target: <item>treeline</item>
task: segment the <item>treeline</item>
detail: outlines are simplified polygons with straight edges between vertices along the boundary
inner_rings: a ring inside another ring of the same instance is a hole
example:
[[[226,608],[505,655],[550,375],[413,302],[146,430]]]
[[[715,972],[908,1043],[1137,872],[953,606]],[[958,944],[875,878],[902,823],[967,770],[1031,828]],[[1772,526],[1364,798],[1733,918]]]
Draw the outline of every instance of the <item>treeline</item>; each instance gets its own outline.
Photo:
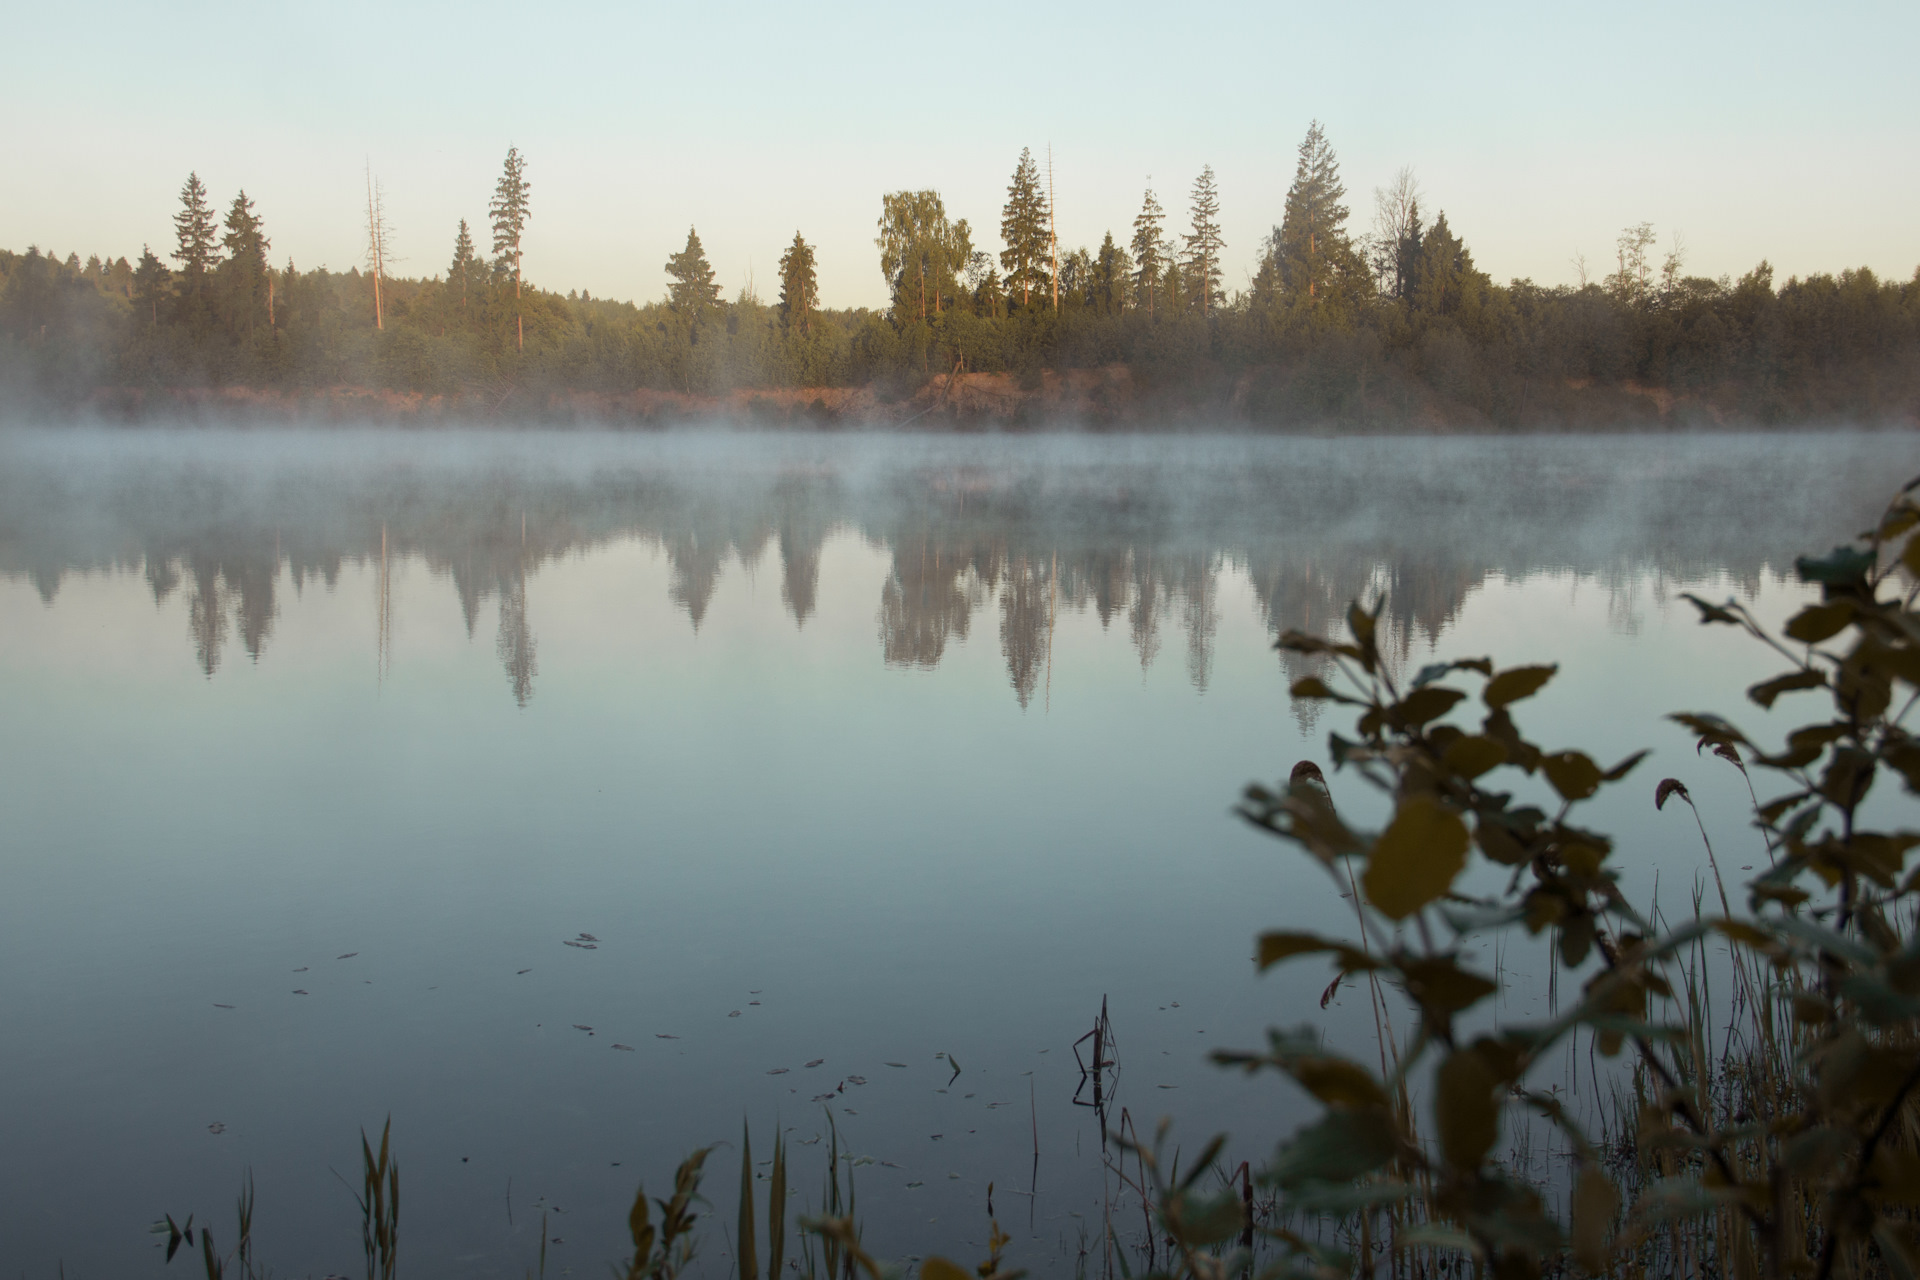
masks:
[[[1410,170],[1376,191],[1372,227],[1354,230],[1336,156],[1317,122],[1300,145],[1295,177],[1248,288],[1223,288],[1219,192],[1210,166],[1193,183],[1183,228],[1149,189],[1133,222],[1092,249],[1057,243],[1047,179],[1023,151],[1001,212],[999,253],[990,255],[935,190],[884,195],[875,246],[892,301],[884,311],[819,307],[813,247],[797,232],[781,261],[778,297],[724,296],[695,229],[668,263],[668,296],[646,305],[542,290],[522,279],[522,247],[533,208],[525,158],[510,150],[489,209],[490,252],[460,222],[446,271],[423,280],[386,274],[388,232],[379,187],[369,180],[366,263],[343,273],[274,262],[267,224],[243,190],[220,213],[195,174],[183,185],[171,251],[111,259],[0,251],[0,386],[43,405],[80,405],[103,392],[245,387],[296,393],[349,385],[462,397],[463,403],[531,405],[558,394],[666,391],[708,396],[753,389],[874,387],[896,401],[945,374],[1014,374],[1016,387],[1040,388],[1046,372],[1125,366],[1139,402],[1219,409],[1262,422],[1448,422],[1522,426],[1615,416],[1633,406],[1651,416],[1767,422],[1835,418],[1913,421],[1920,415],[1920,279],[1882,280],[1865,268],[1778,282],[1765,261],[1738,279],[1688,276],[1681,249],[1661,254],[1648,224],[1622,232],[1612,272],[1570,287],[1491,281],[1442,210],[1430,217]],[[1123,418],[1127,404],[1107,402],[1101,413]]]

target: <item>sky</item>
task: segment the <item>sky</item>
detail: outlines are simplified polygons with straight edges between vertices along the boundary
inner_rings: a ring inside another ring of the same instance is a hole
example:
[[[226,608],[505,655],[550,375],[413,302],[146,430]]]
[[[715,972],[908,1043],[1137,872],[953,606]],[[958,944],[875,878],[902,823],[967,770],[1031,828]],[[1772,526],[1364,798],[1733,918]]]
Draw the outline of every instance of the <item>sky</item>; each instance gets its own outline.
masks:
[[[76,0],[17,8],[6,20],[14,56],[1,83],[0,247],[136,257],[143,243],[167,251],[181,183],[196,170],[221,208],[243,187],[265,220],[275,261],[345,270],[363,258],[367,169],[380,179],[400,275],[443,274],[461,217],[485,240],[486,205],[510,144],[527,156],[533,211],[524,246],[526,279],[541,287],[645,302],[665,295],[665,262],[695,226],[726,292],[778,296],[777,261],[797,231],[817,248],[821,302],[831,307],[886,304],[873,238],[884,192],[932,187],[995,253],[1000,210],[1022,147],[1052,156],[1062,250],[1127,237],[1149,183],[1182,231],[1194,178],[1211,164],[1220,190],[1227,288],[1245,287],[1282,208],[1304,130],[1320,119],[1340,160],[1356,234],[1372,224],[1373,192],[1405,164],[1492,277],[1561,285],[1608,272],[1622,228],[1652,222],[1664,253],[1682,244],[1690,274],[1739,276],[1765,257],[1782,278],[1863,265],[1904,280],[1920,265],[1920,85],[1909,60],[1920,39],[1920,5],[1905,3],[1301,4],[984,3],[961,7],[864,4],[169,3]]]

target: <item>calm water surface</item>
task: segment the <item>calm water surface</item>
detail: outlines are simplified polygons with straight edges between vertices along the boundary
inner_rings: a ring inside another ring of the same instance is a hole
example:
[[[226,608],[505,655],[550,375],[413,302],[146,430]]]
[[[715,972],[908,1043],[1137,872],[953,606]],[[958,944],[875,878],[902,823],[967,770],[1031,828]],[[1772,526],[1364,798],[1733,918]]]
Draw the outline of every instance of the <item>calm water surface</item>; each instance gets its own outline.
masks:
[[[1101,1235],[1100,1123],[1076,1105],[1075,1044],[1107,1001],[1121,1062],[1116,1102],[1145,1127],[1167,1114],[1190,1149],[1225,1127],[1255,1159],[1302,1114],[1291,1093],[1206,1066],[1207,1049],[1252,1044],[1266,1024],[1312,1022],[1352,1041],[1371,1025],[1361,1001],[1319,1002],[1326,974],[1309,965],[1257,980],[1249,940],[1263,926],[1328,927],[1339,902],[1298,858],[1230,818],[1239,787],[1323,754],[1330,727],[1290,707],[1278,631],[1325,628],[1352,597],[1384,595],[1397,662],[1464,653],[1565,664],[1524,722],[1607,759],[1650,744],[1658,756],[1595,823],[1619,832],[1628,893],[1691,880],[1698,847],[1645,803],[1655,778],[1677,773],[1737,845],[1743,793],[1658,718],[1677,707],[1738,709],[1741,687],[1773,672],[1764,655],[1696,625],[1679,591],[1738,597],[1777,619],[1802,600],[1790,559],[1853,535],[1920,460],[1911,436],[1475,440],[1022,439],[203,431],[0,435],[0,1210],[6,1263],[24,1276],[159,1274],[153,1219],[211,1214],[227,1244],[233,1195],[248,1167],[259,1183],[257,1254],[283,1275],[346,1273],[359,1265],[358,1211],[331,1169],[358,1180],[358,1131],[392,1115],[404,1182],[403,1267],[414,1276],[522,1274],[535,1263],[543,1209],[553,1273],[597,1274],[619,1254],[636,1181],[661,1192],[681,1155],[752,1125],[762,1160],[776,1124],[794,1145],[795,1209],[817,1204],[829,1108],[852,1161],[871,1242],[887,1257],[980,1251],[989,1183],[1017,1265],[1070,1274],[1082,1235]],[[711,1162],[715,1209],[731,1222],[739,1156],[728,1145]],[[1336,798],[1364,819],[1374,802],[1335,775]],[[724,1277],[729,1248],[715,1230],[704,1265]],[[1522,1014],[1541,996],[1526,980],[1507,999]]]

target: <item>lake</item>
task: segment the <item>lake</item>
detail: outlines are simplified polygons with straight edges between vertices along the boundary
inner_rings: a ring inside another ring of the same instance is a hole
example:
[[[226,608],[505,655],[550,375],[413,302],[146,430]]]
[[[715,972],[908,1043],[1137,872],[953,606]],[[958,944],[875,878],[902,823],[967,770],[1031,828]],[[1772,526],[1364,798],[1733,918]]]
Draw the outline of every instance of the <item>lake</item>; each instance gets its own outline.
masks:
[[[1438,654],[1563,663],[1560,677],[1518,717],[1554,746],[1657,753],[1593,818],[1618,835],[1628,896],[1683,891],[1704,864],[1690,821],[1651,807],[1655,779],[1681,776],[1734,860],[1755,849],[1738,774],[1700,758],[1663,712],[1712,708],[1764,727],[1740,691],[1777,668],[1758,647],[1699,624],[1680,592],[1738,598],[1777,621],[1806,599],[1791,560],[1855,535],[1920,464],[1920,440],[1898,435],[1395,439],[205,430],[0,433],[0,1078],[0,1234],[8,1267],[31,1277],[161,1274],[153,1220],[195,1213],[230,1247],[233,1198],[249,1168],[257,1183],[256,1256],[282,1274],[351,1274],[361,1265],[358,1210],[359,1132],[391,1120],[402,1176],[401,1269],[410,1276],[519,1276],[536,1266],[543,1228],[551,1274],[599,1274],[622,1253],[635,1184],[663,1195],[682,1156],[712,1142],[704,1273],[727,1274],[743,1119],[762,1161],[785,1130],[798,1211],[818,1207],[832,1116],[877,1253],[982,1257],[990,1193],[1015,1265],[1067,1276],[1114,1229],[1137,1237],[1138,1205],[1117,1204],[1074,1048],[1106,1006],[1118,1065],[1102,1079],[1107,1122],[1173,1120],[1187,1151],[1224,1128],[1256,1162],[1307,1110],[1285,1087],[1208,1066],[1207,1050],[1255,1044],[1266,1025],[1309,1022],[1352,1044],[1372,1036],[1365,999],[1321,996],[1329,974],[1311,963],[1256,977],[1250,947],[1262,927],[1338,927],[1340,903],[1313,866],[1231,816],[1242,786],[1316,758],[1343,718],[1291,705],[1278,633],[1335,627],[1350,599],[1383,597],[1393,661],[1410,669]],[[1336,801],[1360,822],[1381,805],[1328,766]],[[1504,1007],[1537,1010],[1544,977],[1523,965]]]

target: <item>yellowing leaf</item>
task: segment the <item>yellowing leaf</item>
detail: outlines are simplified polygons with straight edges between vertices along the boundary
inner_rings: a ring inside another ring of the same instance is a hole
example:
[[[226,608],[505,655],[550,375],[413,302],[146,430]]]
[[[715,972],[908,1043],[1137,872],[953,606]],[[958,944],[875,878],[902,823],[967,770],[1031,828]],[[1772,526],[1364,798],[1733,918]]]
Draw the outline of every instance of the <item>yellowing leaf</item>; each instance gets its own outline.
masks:
[[[1436,1070],[1435,1115],[1443,1153],[1450,1164],[1461,1170],[1476,1170],[1498,1138],[1499,1105],[1495,1093],[1502,1083],[1482,1056],[1469,1047],[1453,1051]]]
[[[1532,696],[1557,672],[1557,665],[1538,665],[1513,668],[1498,673],[1488,682],[1483,692],[1483,701],[1491,708],[1502,708],[1513,702]]]
[[[1746,694],[1752,701],[1764,708],[1770,708],[1779,695],[1785,692],[1822,687],[1826,682],[1824,674],[1816,670],[1802,670],[1776,677],[1749,687]]]
[[[1263,970],[1294,956],[1336,950],[1339,944],[1311,934],[1291,932],[1266,932],[1259,936],[1258,965]]]
[[[1428,796],[1411,796],[1402,801],[1393,820],[1374,845],[1361,881],[1369,902],[1389,918],[1401,920],[1446,893],[1465,865],[1469,832],[1461,818]]]
[[[1482,735],[1463,735],[1447,746],[1442,755],[1443,763],[1461,778],[1470,780],[1478,777],[1506,761],[1508,753],[1506,746],[1493,738]]]
[[[1355,1107],[1386,1106],[1387,1096],[1378,1082],[1360,1066],[1343,1059],[1328,1057],[1315,1057],[1296,1060],[1287,1064],[1287,1071],[1300,1085],[1324,1104]]]
[[[1834,602],[1809,606],[1789,620],[1783,629],[1788,638],[1811,644],[1827,639],[1841,631],[1853,618],[1854,606],[1851,601],[1840,600]]]
[[[1414,691],[1393,708],[1403,723],[1414,726],[1423,725],[1443,715],[1466,696],[1458,690],[1436,686],[1428,686]]]
[[[1595,793],[1603,777],[1601,769],[1586,754],[1576,751],[1565,751],[1541,757],[1541,768],[1556,791],[1568,801],[1585,799]]]
[[[1608,1242],[1620,1204],[1619,1193],[1610,1179],[1599,1168],[1589,1165],[1581,1170],[1575,1181],[1571,1198],[1571,1242],[1576,1261],[1587,1272],[1597,1275],[1606,1272],[1608,1261]]]
[[[973,1275],[958,1265],[940,1256],[930,1256],[921,1264],[920,1273],[922,1280],[977,1280]]]

